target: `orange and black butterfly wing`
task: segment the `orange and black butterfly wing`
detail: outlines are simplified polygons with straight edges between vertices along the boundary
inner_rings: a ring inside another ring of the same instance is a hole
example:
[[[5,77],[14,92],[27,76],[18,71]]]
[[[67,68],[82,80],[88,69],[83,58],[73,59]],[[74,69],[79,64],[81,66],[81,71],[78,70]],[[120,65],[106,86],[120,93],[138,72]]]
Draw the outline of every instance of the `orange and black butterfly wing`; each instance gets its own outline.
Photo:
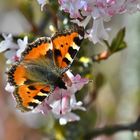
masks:
[[[48,59],[52,59],[53,62],[53,54],[51,53],[52,51],[52,46],[51,41],[50,39],[46,37],[43,37],[38,39],[32,43],[28,44],[27,48],[25,50],[22,54],[22,57],[20,62],[18,62],[12,66],[8,72],[7,71],[8,77],[8,83],[9,81],[10,85],[15,86],[19,86],[24,84],[28,84],[31,83],[30,79],[28,79],[27,72],[27,68],[26,63],[32,61],[40,59],[40,57],[45,56],[47,60]]]
[[[9,70],[8,77],[8,82],[13,86],[15,86],[14,96],[17,102],[17,107],[22,111],[29,111],[33,109],[40,104],[44,99],[50,95],[50,94],[54,89],[54,87],[53,86],[49,84],[45,84],[40,82],[32,81],[28,76],[27,70],[25,66],[21,64],[17,64],[19,65],[14,65],[10,71]]]
[[[40,104],[41,104],[44,99],[49,96],[50,92],[52,92],[53,88],[48,85],[43,85],[39,83],[37,83],[35,84],[25,85],[17,86],[14,92],[14,95],[16,99],[17,103],[17,108],[21,110],[23,112],[32,110]]]
[[[74,28],[69,31],[65,31],[61,33],[61,32],[56,33],[52,38],[52,42],[53,46],[54,56],[55,64],[59,67],[65,69],[69,67],[72,63],[74,58],[79,50],[80,46],[81,43],[84,37],[84,31],[82,27],[74,26]]]
[[[45,85],[40,82],[34,81],[30,78],[29,74],[28,69],[27,62],[34,62],[34,60],[37,60],[44,56],[47,58],[45,59],[53,59],[52,48],[51,42],[49,38],[43,37],[44,38],[40,38],[34,42],[28,45],[28,46],[25,50],[22,55],[21,61],[16,63],[17,64],[13,65],[7,73],[8,75],[8,83],[9,81],[10,85],[15,86],[15,90],[14,95],[18,104],[18,106],[22,111],[26,111],[31,110],[34,108],[44,100],[49,94],[51,92],[55,89],[54,88],[53,86],[49,84],[45,84]]]
[[[24,65],[20,64],[20,62],[18,62],[12,66],[7,73],[8,75],[8,84],[9,82],[11,86],[16,86],[23,85],[27,79],[26,76],[26,69]]]
[[[37,59],[41,57],[42,56],[46,56],[48,52],[48,51],[52,50],[52,46],[51,39],[47,37],[42,37],[40,38],[39,38],[33,42],[29,44],[28,45],[24,52],[22,54],[22,61],[31,60]]]

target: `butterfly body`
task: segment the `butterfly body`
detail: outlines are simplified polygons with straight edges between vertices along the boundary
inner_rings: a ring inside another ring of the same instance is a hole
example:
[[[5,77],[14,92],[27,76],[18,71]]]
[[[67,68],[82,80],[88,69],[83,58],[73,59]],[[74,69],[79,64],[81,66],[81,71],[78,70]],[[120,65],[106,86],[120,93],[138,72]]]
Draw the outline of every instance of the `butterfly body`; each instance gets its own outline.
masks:
[[[38,39],[32,43],[30,43],[22,54],[21,60],[11,67],[8,73],[8,81],[11,85],[15,87],[14,96],[16,99],[17,103],[17,107],[22,111],[29,111],[33,109],[43,102],[43,100],[47,97],[53,92],[56,87],[67,89],[67,88],[63,79],[65,72],[68,70],[72,63],[74,58],[76,55],[80,47],[79,45],[83,39],[83,28],[75,28],[70,31],[66,31],[63,33],[56,33],[52,38],[44,37]]]
[[[38,59],[36,59],[32,61],[24,62],[24,64],[26,67],[26,79],[30,79],[30,82],[34,83],[39,82],[43,84],[50,84],[56,86],[54,87],[58,86],[58,87],[62,88],[60,84],[60,86],[59,85],[60,80],[63,73],[63,72],[60,68],[56,67],[53,61],[51,60],[53,59],[46,59],[49,58],[45,56],[44,58],[43,56]],[[64,84],[65,83],[62,83],[63,81],[61,82],[63,85],[63,89],[64,88],[66,88]],[[58,80],[59,82],[57,82]]]

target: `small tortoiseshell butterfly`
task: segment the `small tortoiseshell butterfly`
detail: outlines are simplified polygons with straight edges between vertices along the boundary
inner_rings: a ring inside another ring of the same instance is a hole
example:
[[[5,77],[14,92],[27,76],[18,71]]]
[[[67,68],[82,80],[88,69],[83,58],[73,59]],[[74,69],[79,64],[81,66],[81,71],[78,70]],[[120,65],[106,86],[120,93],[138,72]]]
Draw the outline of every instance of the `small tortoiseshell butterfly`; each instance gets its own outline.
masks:
[[[52,93],[57,86],[60,88],[66,89],[65,83],[62,79],[65,73],[69,68],[72,63],[74,58],[78,51],[80,47],[81,41],[83,40],[84,36],[84,31],[82,27],[74,26],[74,28],[68,31],[69,30],[67,30],[63,32],[58,32],[52,37],[51,38],[47,37],[43,37],[39,38],[35,41],[32,43],[30,43],[22,54],[21,60],[12,66],[8,72],[8,81],[11,85],[15,87],[14,96],[17,102],[17,107],[22,111],[29,111],[33,109],[43,102],[42,101]]]

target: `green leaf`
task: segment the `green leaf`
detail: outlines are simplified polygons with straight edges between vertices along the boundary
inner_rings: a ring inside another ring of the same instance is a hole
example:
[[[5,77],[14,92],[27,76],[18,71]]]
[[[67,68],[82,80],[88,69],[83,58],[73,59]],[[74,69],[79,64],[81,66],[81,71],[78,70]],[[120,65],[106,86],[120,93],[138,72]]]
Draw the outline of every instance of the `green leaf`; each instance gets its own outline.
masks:
[[[110,52],[113,53],[121,50],[127,47],[125,40],[124,42],[125,32],[125,28],[124,28],[120,29],[120,30],[117,34],[115,38],[113,40],[110,47],[109,48]]]
[[[109,42],[107,40],[103,40],[103,41],[108,48],[110,48]]]
[[[125,41],[121,43],[119,47],[116,51],[116,52],[126,48],[127,46],[126,42]]]

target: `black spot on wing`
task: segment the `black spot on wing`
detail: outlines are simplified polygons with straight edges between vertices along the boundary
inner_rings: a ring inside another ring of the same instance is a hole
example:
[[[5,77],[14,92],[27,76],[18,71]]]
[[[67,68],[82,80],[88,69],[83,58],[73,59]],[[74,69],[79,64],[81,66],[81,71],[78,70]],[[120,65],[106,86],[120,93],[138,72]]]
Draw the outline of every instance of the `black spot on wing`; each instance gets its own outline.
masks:
[[[50,93],[48,92],[50,91],[46,91],[42,89],[39,91],[46,94]]]
[[[57,56],[62,56],[61,51],[57,49],[54,50],[54,55]]]
[[[63,62],[66,62],[67,66],[68,64],[69,66],[70,62],[66,57],[64,59],[63,57]]]
[[[31,90],[35,90],[37,89],[33,86],[31,85],[27,87]]]
[[[75,44],[79,46],[81,45],[81,39],[80,41],[79,37],[75,37],[74,40]]]
[[[11,83],[9,84],[13,86],[17,85],[14,78],[14,74],[18,65],[19,65],[19,62],[16,62],[15,65],[14,65],[10,68],[8,72],[6,72],[8,76],[8,82]]]
[[[28,105],[33,107],[34,109],[38,104],[34,102],[33,102],[29,102]]]
[[[36,99],[42,102],[46,97],[47,96],[41,96],[38,95],[34,96],[34,99]]]
[[[72,48],[73,47],[69,47],[68,51],[72,59],[73,57],[74,59],[75,54],[76,56],[77,50]]]

